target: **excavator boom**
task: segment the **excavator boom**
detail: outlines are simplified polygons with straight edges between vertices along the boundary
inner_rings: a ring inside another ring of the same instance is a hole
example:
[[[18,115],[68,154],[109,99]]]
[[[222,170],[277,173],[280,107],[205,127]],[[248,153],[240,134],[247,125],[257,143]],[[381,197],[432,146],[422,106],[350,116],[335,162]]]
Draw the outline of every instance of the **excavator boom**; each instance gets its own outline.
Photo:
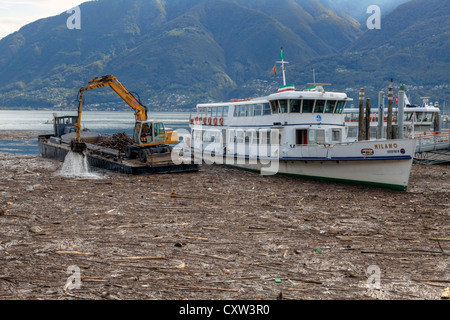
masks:
[[[75,125],[76,129],[76,136],[71,145],[71,150],[82,154],[86,148],[86,144],[81,139],[81,117],[84,91],[87,91],[108,86],[120,96],[135,112],[136,123],[135,127],[134,140],[136,146],[130,149],[130,155],[143,150],[142,148],[154,148],[169,143],[178,143],[178,136],[176,131],[166,131],[162,123],[147,120],[147,107],[141,104],[141,102],[120,83],[115,76],[110,75],[106,75],[102,77],[97,77],[89,81],[87,85],[79,90],[79,96],[78,119]]]

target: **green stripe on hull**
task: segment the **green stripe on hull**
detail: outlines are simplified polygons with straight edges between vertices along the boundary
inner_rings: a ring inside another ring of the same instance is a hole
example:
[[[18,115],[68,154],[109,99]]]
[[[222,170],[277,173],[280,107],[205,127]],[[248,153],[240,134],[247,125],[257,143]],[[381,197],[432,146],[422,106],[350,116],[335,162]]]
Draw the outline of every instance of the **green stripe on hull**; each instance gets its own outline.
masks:
[[[408,186],[403,185],[387,184],[383,183],[379,183],[367,181],[352,180],[335,178],[322,177],[318,176],[313,176],[296,174],[284,173],[280,172],[275,175],[280,175],[300,178],[304,178],[313,180],[328,181],[348,184],[355,185],[360,185],[376,187],[381,188],[394,190],[401,191],[406,191]],[[238,169],[259,173],[259,170],[232,165],[227,164],[226,166],[232,167]]]

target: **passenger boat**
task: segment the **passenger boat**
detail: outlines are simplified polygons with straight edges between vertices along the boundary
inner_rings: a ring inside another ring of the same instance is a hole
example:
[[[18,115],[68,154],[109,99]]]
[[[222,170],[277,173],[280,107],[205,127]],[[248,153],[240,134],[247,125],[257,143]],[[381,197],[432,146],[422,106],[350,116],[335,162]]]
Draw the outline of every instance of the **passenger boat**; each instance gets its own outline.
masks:
[[[324,91],[324,84],[309,84],[309,88],[299,91],[292,85],[286,84],[284,52],[282,51],[280,64],[283,72],[283,84],[277,92],[267,96],[244,99],[235,99],[227,102],[213,103],[202,103],[197,105],[197,112],[190,120],[191,139],[190,147],[196,159],[201,159],[208,164],[223,164],[256,171],[266,174],[280,174],[384,187],[401,190],[407,189],[416,141],[412,139],[404,139],[365,141],[348,141],[347,136],[348,127],[345,121],[343,113],[346,103],[352,100],[345,93]]]

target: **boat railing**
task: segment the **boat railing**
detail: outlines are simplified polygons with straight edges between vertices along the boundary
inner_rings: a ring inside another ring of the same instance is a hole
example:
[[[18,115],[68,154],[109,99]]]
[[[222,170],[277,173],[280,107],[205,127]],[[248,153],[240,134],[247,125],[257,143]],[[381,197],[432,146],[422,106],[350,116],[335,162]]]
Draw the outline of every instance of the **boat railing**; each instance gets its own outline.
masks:
[[[433,132],[422,133],[409,138],[413,138],[417,140],[416,152],[422,152],[438,150],[446,149],[450,149],[450,130],[445,129],[441,131]]]

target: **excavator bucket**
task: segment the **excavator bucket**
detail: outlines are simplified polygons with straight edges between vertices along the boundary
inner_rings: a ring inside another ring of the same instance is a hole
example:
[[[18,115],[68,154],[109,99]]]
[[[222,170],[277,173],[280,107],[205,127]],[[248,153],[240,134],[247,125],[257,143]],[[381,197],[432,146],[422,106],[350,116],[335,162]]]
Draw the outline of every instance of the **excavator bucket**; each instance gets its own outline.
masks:
[[[85,143],[81,141],[78,141],[72,140],[70,146],[72,152],[79,153],[83,153],[86,149],[87,147]]]

